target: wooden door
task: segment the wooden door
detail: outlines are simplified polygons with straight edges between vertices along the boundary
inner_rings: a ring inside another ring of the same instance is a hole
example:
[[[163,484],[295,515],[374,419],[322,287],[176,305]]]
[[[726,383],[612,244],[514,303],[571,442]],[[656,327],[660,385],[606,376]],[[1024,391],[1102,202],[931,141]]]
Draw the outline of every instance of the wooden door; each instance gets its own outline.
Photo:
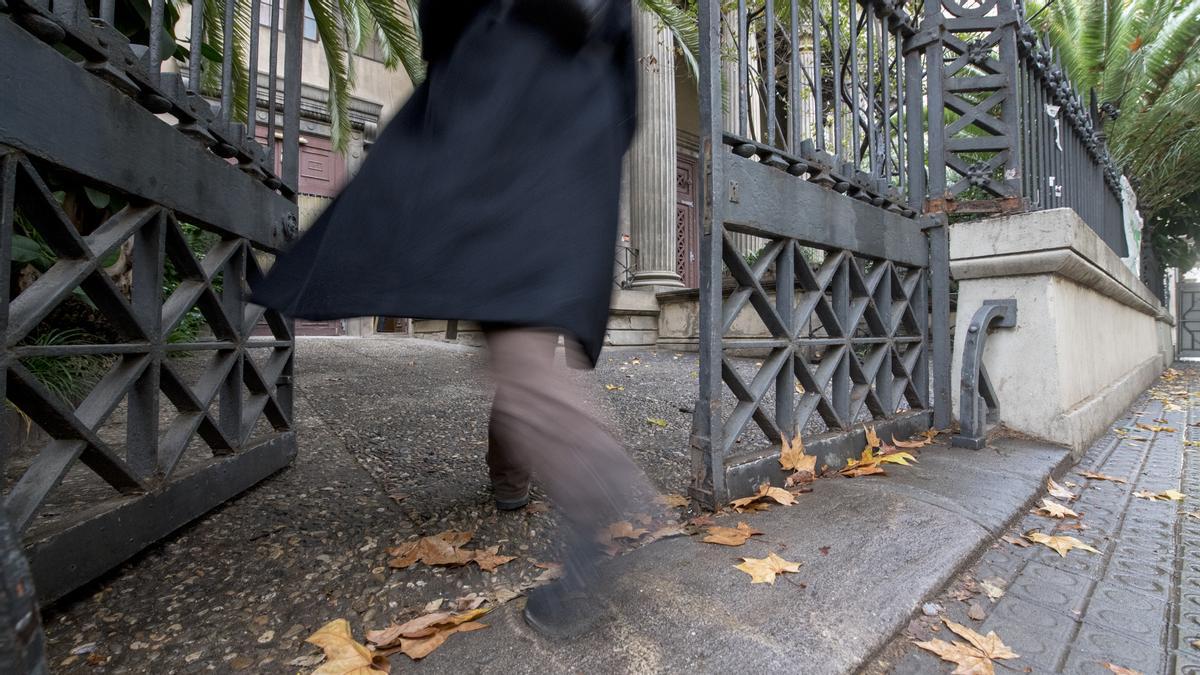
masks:
[[[687,288],[698,288],[699,282],[700,245],[696,209],[696,173],[698,166],[697,157],[681,149],[677,154],[676,263],[676,270]]]

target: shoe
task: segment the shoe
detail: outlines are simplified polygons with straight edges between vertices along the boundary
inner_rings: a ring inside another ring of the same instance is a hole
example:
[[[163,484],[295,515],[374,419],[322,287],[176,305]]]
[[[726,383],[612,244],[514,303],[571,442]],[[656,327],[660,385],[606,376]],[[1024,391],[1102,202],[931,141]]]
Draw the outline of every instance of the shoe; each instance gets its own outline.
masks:
[[[593,544],[573,547],[564,565],[562,578],[548,585],[536,588],[529,592],[523,615],[527,625],[544,636],[559,639],[575,638],[598,625],[601,615],[600,607],[596,601],[597,590],[602,586],[597,567],[600,552]]]
[[[495,503],[498,510],[505,511],[513,511],[518,510],[526,506],[530,501],[528,493],[522,497],[513,499],[504,499],[496,498]]]

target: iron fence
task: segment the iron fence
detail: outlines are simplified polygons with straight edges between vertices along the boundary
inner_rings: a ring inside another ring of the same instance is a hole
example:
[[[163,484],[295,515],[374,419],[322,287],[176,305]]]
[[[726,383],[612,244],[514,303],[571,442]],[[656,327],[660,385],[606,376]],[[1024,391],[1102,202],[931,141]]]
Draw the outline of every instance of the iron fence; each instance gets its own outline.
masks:
[[[302,5],[295,1],[270,15],[266,72],[269,101],[283,104],[266,106],[266,146],[255,141],[260,31],[248,29],[248,70],[238,69],[237,2],[226,1],[223,17],[203,17],[204,3],[195,3],[188,36],[175,36],[165,0],[152,0],[142,45],[114,28],[115,2],[102,0],[96,13],[78,0],[2,0],[0,15],[0,255],[11,261],[0,274],[0,333],[3,337],[4,394],[20,427],[3,434],[4,510],[22,534],[41,598],[51,600],[104,572],[151,543],[289,463],[296,449],[292,415],[293,334],[290,321],[246,302],[248,283],[261,273],[260,263],[282,247],[296,232]],[[201,45],[219,45],[223,60],[201,58]],[[282,127],[281,170],[275,162],[275,127]],[[87,332],[57,328],[85,316]],[[287,47],[280,71],[279,35]],[[253,335],[261,320],[268,335]],[[187,64],[182,74],[167,66]]]
[[[777,456],[782,440],[803,433],[808,451],[832,466],[861,451],[867,425],[884,434],[904,434],[929,426],[934,403],[948,411],[948,316],[930,305],[947,309],[948,276],[942,222],[917,216],[913,195],[924,195],[921,72],[921,54],[903,49],[916,30],[904,2],[766,2],[752,6],[742,0],[725,16],[714,2],[702,4],[700,82],[703,240],[700,299],[700,391],[693,422],[693,494],[711,505],[752,491],[764,480],[782,480]],[[743,338],[730,333],[736,319],[750,311],[769,338]],[[750,264],[731,241],[732,233],[754,235],[767,243]],[[931,397],[930,352],[938,382],[936,399]],[[731,290],[721,288],[726,270],[735,283]],[[763,281],[774,276],[774,298]]]
[[[1054,52],[1030,25],[1021,0],[939,0],[926,3],[921,35],[915,42],[924,44],[930,64],[940,64],[941,76],[928,78],[930,210],[972,214],[1070,207],[1120,256],[1127,256],[1119,173],[1107,153],[1097,111],[1080,95]]]

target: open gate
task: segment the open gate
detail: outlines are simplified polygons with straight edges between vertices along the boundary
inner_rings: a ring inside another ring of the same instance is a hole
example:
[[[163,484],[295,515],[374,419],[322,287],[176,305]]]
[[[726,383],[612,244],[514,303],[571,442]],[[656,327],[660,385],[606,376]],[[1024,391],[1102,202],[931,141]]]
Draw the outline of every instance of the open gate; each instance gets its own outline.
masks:
[[[234,67],[234,2],[223,3],[225,16],[206,20],[196,2],[190,38],[165,35],[164,0],[154,0],[140,46],[114,28],[114,1],[99,1],[96,16],[79,0],[0,0],[0,255],[13,263],[0,268],[0,331],[8,425],[0,446],[6,512],[23,540],[41,599],[54,599],[117,565],[143,548],[288,464],[297,450],[292,414],[293,337],[291,325],[277,313],[265,313],[270,335],[251,336],[264,311],[246,302],[248,282],[261,272],[260,264],[296,233],[302,3],[273,1],[269,30],[250,31],[248,64],[259,64],[259,32],[268,33],[267,86]],[[224,50],[224,63],[165,53],[165,47],[206,41]],[[282,172],[274,164],[275,149],[254,141],[258,124],[266,124],[269,146],[282,126]],[[187,65],[184,74],[163,69],[171,55]],[[60,328],[83,316],[87,331]],[[287,50],[278,73],[280,36]],[[222,34],[202,37],[205,25]]]
[[[700,391],[693,422],[694,495],[713,506],[750,493],[763,481],[783,481],[778,459],[782,437],[801,434],[808,452],[833,468],[861,452],[868,425],[884,439],[949,424],[948,254],[943,220],[919,215],[925,194],[922,51],[905,47],[918,31],[904,1],[770,0],[751,6],[740,0],[725,14],[718,2],[701,3],[702,226]],[[731,337],[730,327],[745,312],[756,316],[769,338]],[[739,250],[732,233],[757,236],[755,256]]]

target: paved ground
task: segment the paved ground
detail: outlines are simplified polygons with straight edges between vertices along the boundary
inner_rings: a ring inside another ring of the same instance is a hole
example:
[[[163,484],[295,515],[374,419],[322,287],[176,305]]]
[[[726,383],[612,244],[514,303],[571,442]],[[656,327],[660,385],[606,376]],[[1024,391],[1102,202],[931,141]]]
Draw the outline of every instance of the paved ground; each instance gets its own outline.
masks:
[[[1200,495],[1200,456],[1185,441],[1200,440],[1200,368],[1179,364],[1176,376],[1157,382],[1061,481],[1079,497],[1069,504],[1081,517],[1058,520],[1030,513],[1010,528],[1006,535],[1017,542],[1029,530],[1073,536],[1099,550],[1099,554],[1073,550],[1064,557],[1043,546],[1020,547],[1001,539],[969,570],[950,584],[938,600],[945,616],[985,634],[992,630],[1021,658],[1002,662],[1020,672],[1110,673],[1107,663],[1145,673],[1200,673],[1200,516],[1195,501]],[[920,617],[873,663],[868,672],[925,673],[950,670],[951,666],[912,645],[912,640],[953,639],[946,629],[932,631],[942,617]],[[1134,495],[1139,492],[1161,492],[1172,488],[1186,494],[1185,502],[1151,501]],[[1004,590],[999,600],[991,601],[977,593],[982,580]],[[1085,478],[1079,471],[1092,471],[1128,481],[1123,483]],[[1152,432],[1137,424],[1166,429]],[[976,618],[967,614],[977,604]]]
[[[409,340],[303,340],[299,352],[305,368],[296,409],[303,441],[299,462],[46,613],[51,662],[58,672],[305,672],[291,661],[314,654],[302,639],[330,619],[347,618],[356,634],[416,615],[427,602],[476,592],[492,597],[522,586],[542,571],[534,564],[555,558],[552,508],[504,515],[492,509],[483,466],[488,392],[478,352]],[[583,640],[554,644],[530,634],[519,619],[520,599],[488,615],[489,629],[455,637],[416,668],[437,672],[721,672],[752,669],[768,672],[847,672],[881,654],[878,670],[899,662],[910,673],[951,669],[907,650],[907,638],[888,643],[899,630],[920,630],[912,614],[982,551],[998,577],[1001,561],[1037,551],[985,549],[1041,495],[1046,474],[1064,469],[1064,451],[1010,438],[978,453],[933,446],[920,451],[920,465],[890,468],[887,478],[820,479],[796,506],[718,520],[744,520],[767,533],[740,549],[719,548],[685,536],[657,542],[620,558],[613,564],[624,573],[597,609],[608,617],[605,627]],[[695,379],[695,356],[665,352],[609,352],[597,372],[579,376],[615,430],[663,492],[683,492],[689,471],[685,451]],[[489,575],[470,567],[388,569],[386,548],[417,535],[473,528],[476,546],[494,545],[519,558]],[[802,564],[801,572],[773,585],[749,585],[747,576],[733,567],[740,555],[763,557],[770,551]],[[1109,505],[1115,523],[1179,510],[1172,505],[1135,500],[1126,519],[1119,505]],[[1146,460],[1152,468],[1178,460],[1180,448],[1156,439]],[[1085,522],[1101,528],[1099,504],[1087,500],[1119,486],[1105,484],[1080,498]],[[1177,645],[1197,638],[1180,632]],[[413,667],[400,655],[397,670]],[[1088,461],[1108,461],[1094,450]],[[1095,464],[1110,474],[1121,467]]]

